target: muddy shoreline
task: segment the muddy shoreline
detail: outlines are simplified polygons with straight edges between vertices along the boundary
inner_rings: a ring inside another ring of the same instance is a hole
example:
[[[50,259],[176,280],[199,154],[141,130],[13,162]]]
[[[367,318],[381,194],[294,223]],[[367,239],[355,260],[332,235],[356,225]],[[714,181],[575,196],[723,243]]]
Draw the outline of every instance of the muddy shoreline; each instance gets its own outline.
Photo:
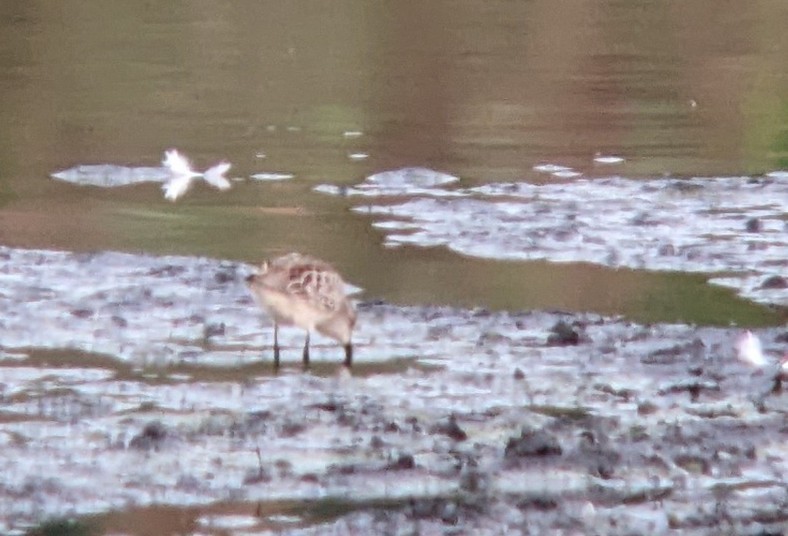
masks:
[[[313,370],[304,374],[298,362],[302,334],[293,329],[282,334],[284,371],[274,376],[264,356],[270,351],[271,325],[261,317],[242,285],[245,265],[208,259],[138,256],[110,252],[90,254],[0,249],[0,420],[0,532],[19,535],[49,519],[72,517],[116,533],[149,534],[142,526],[122,525],[131,512],[161,516],[161,520],[210,534],[253,534],[286,529],[296,534],[340,533],[584,533],[781,534],[788,526],[788,394],[774,385],[775,370],[754,371],[736,358],[734,343],[742,329],[663,324],[641,325],[621,319],[561,312],[495,312],[479,309],[359,303],[358,356],[352,375],[341,372],[341,350],[328,341],[316,339]],[[777,327],[755,330],[768,357],[777,358],[788,345],[788,330]]]

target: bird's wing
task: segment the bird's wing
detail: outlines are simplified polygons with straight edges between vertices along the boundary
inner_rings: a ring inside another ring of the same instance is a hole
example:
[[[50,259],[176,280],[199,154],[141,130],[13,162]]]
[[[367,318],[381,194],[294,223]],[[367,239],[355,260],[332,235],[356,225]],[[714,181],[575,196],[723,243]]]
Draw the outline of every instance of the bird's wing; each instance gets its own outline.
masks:
[[[345,300],[344,290],[344,283],[341,278],[336,272],[322,269],[318,266],[308,265],[290,267],[287,291],[318,306],[327,311],[335,311],[339,309],[341,302]]]

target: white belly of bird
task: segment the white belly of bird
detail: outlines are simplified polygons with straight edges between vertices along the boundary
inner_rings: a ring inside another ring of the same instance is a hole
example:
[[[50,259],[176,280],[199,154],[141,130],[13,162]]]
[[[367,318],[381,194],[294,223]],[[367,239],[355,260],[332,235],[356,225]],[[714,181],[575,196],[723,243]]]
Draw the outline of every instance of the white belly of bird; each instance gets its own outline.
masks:
[[[280,292],[266,292],[262,297],[264,306],[268,312],[278,324],[285,325],[294,325],[310,331],[314,330],[316,325],[326,321],[332,316],[332,312],[315,307],[308,302]]]

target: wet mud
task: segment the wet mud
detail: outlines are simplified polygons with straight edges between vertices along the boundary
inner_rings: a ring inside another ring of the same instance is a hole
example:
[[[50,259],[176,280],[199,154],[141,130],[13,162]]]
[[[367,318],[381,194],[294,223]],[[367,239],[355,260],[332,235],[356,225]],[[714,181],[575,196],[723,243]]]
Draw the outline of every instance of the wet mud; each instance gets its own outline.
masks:
[[[788,398],[776,364],[755,370],[737,359],[735,343],[741,329],[664,324],[640,325],[622,319],[556,311],[506,312],[431,306],[399,306],[373,301],[359,301],[356,362],[351,374],[341,368],[342,350],[329,340],[313,338],[313,368],[305,373],[300,366],[301,331],[281,330],[283,370],[275,376],[271,369],[272,324],[257,310],[242,282],[251,267],[227,261],[184,257],[156,257],[108,252],[87,254],[0,248],[0,469],[0,533],[22,534],[50,520],[74,519],[99,532],[133,534],[188,533],[217,534],[322,533],[573,534],[781,534],[788,526]],[[777,361],[788,346],[786,327],[755,330],[768,360]]]

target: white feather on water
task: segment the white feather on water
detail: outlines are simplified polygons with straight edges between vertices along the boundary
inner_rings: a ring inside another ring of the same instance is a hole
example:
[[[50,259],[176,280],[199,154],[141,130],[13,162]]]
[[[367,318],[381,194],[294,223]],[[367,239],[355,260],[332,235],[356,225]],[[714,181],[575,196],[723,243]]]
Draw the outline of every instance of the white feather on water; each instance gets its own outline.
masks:
[[[193,170],[189,161],[175,149],[167,150],[162,165],[170,171],[171,177],[163,186],[165,193],[165,198],[174,202],[188,191],[194,179],[200,177],[208,184],[222,191],[229,189],[232,184],[223,176],[231,168],[231,164],[227,162],[222,162],[201,173]]]
[[[188,191],[195,179],[202,178],[207,184],[222,191],[229,189],[232,185],[225,176],[231,167],[230,162],[222,162],[202,172],[194,170],[188,159],[176,149],[166,150],[161,167],[139,166],[125,166],[109,164],[80,165],[51,173],[52,178],[80,185],[107,187],[115,187],[146,182],[162,183],[165,198],[171,201],[176,201]]]

